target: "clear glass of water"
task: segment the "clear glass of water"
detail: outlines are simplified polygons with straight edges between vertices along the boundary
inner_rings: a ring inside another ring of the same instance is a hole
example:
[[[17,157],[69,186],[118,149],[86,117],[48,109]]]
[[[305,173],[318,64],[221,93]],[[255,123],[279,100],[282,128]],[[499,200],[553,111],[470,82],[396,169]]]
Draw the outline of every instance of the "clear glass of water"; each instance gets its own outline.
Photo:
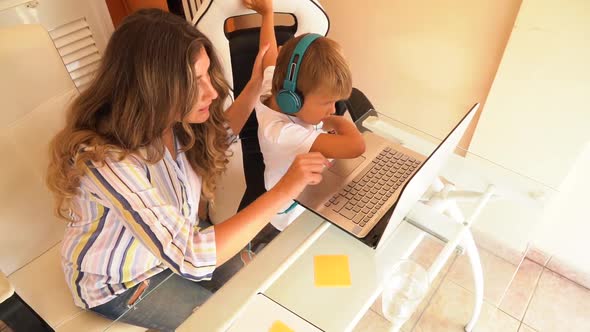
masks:
[[[419,264],[411,260],[402,260],[395,265],[385,276],[382,297],[382,309],[384,317],[389,320],[392,324],[390,331],[399,331],[403,324],[408,320],[427,293],[430,286],[427,271]]]

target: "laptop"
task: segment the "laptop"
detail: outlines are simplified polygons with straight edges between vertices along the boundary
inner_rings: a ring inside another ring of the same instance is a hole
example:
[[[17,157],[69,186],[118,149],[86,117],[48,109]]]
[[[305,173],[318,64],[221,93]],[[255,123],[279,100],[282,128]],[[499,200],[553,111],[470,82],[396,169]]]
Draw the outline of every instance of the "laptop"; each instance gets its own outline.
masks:
[[[323,179],[320,184],[306,187],[296,200],[301,205],[347,232],[371,247],[378,249],[400,224],[404,218],[433,182],[442,167],[455,149],[479,108],[479,103],[476,103],[430,155],[426,156],[368,131],[363,132],[366,145],[365,154],[353,159],[342,159],[334,160],[333,165],[323,173]],[[358,121],[363,121],[376,113],[371,111]]]

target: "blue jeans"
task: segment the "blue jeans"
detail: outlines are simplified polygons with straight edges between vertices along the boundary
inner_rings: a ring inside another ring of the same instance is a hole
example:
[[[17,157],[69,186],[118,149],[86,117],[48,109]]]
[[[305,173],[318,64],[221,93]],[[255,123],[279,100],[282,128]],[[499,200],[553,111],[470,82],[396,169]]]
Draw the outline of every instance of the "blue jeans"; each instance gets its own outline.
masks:
[[[142,283],[126,291],[107,303],[89,309],[111,320],[116,320],[120,317],[119,321],[129,324],[162,331],[173,331],[185,320],[190,316],[194,309],[204,303],[213,293],[197,283],[183,278],[167,269],[147,280],[148,285],[139,299],[133,301],[133,297]]]
[[[129,324],[162,331],[173,331],[181,324],[216,291],[220,288],[244,266],[241,255],[237,254],[221,266],[216,268],[210,281],[194,282],[180,276],[167,269],[128,290],[106,303],[89,309],[111,320],[117,320]],[[252,241],[252,247],[258,252],[279,233],[272,225],[268,224]],[[140,293],[139,298],[134,298]]]

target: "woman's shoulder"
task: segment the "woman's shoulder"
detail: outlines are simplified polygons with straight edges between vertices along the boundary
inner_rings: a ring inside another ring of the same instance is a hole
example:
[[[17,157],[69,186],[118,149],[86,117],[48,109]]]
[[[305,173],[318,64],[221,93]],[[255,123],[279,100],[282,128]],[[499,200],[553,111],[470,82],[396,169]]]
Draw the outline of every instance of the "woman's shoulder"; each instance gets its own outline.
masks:
[[[103,167],[105,164],[110,166],[121,167],[130,167],[134,168],[147,169],[148,165],[151,164],[157,163],[155,154],[149,150],[144,148],[139,149],[133,152],[126,151],[121,148],[110,146],[103,147],[87,146],[81,146],[77,158],[82,154],[89,154],[86,159],[88,158],[90,164],[91,164],[95,167]]]

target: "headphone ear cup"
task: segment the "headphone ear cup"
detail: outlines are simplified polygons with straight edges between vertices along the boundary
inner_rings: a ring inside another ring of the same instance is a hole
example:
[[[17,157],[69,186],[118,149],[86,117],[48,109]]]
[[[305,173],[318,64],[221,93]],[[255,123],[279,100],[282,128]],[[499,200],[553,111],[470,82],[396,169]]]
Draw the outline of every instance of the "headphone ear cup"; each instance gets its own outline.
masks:
[[[302,101],[300,96],[295,92],[288,90],[283,89],[278,92],[276,99],[277,103],[283,113],[288,114],[294,114],[300,111],[302,105]]]

